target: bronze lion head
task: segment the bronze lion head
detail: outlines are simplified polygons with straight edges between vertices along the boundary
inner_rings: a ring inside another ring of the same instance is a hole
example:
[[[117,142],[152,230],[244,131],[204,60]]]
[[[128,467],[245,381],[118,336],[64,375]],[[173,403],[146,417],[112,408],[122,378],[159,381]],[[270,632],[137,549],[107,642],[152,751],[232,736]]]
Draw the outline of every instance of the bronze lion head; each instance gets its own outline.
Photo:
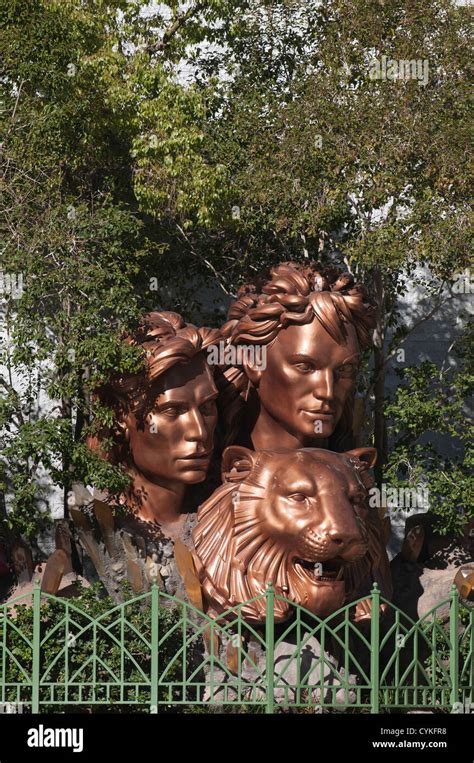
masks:
[[[370,515],[374,512],[368,508],[368,489],[372,481],[367,471],[375,463],[376,451],[372,448],[362,448],[343,453],[311,448],[296,450],[254,451],[238,446],[231,446],[223,453],[223,483],[198,510],[198,521],[193,533],[195,565],[208,609],[212,614],[220,614],[231,607],[248,602],[242,609],[242,615],[248,622],[261,623],[265,618],[265,589],[271,581],[276,591],[275,619],[282,622],[289,616],[292,603],[299,604],[320,617],[329,615],[361,591],[364,581],[369,581],[372,564],[376,555],[378,527]]]

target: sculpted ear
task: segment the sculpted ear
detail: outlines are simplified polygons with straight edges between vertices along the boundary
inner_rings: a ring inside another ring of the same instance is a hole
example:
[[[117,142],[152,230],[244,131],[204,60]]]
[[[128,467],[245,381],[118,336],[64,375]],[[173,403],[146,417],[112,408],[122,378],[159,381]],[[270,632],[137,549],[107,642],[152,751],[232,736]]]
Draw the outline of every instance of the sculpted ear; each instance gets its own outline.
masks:
[[[362,448],[357,448],[347,451],[344,455],[352,456],[357,458],[365,464],[367,468],[372,468],[375,464],[377,460],[377,449],[368,447],[364,447]]]
[[[242,364],[244,372],[247,377],[252,383],[254,387],[258,387],[259,385],[262,373],[262,368],[260,364],[254,362],[249,358],[248,358],[246,353],[244,353]]]
[[[223,453],[221,469],[221,474],[223,482],[243,481],[251,471],[255,463],[256,453],[242,446],[233,445],[226,448]]]

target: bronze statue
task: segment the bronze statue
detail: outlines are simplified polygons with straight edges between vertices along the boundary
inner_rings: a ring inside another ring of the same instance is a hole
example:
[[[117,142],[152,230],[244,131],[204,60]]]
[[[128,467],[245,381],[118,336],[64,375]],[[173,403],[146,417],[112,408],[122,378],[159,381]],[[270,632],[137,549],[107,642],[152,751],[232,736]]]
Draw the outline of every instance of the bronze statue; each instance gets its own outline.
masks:
[[[174,541],[175,561],[189,592],[216,612],[257,595],[271,579],[281,594],[323,616],[334,611],[346,601],[365,595],[376,579],[385,594],[390,595],[390,574],[377,513],[368,511],[364,502],[370,479],[368,469],[376,458],[373,449],[361,449],[340,454],[314,448],[315,443],[327,448],[333,437],[351,430],[352,400],[361,351],[368,344],[375,313],[362,286],[348,274],[317,270],[316,266],[285,263],[272,270],[270,279],[243,288],[222,331],[191,327],[175,312],[145,314],[136,333],[125,340],[143,348],[146,369],[139,374],[114,377],[98,394],[114,411],[113,431],[101,433],[94,445],[100,449],[102,437],[112,437],[113,447],[106,457],[125,468],[131,479],[130,487],[117,499],[134,517]],[[211,459],[217,417],[214,372],[220,388],[225,440],[233,446],[226,450],[222,469],[225,482],[200,508],[193,538],[195,546],[193,558],[181,541],[189,545],[189,525],[184,504],[187,486],[205,481]],[[126,542],[128,577],[137,591],[152,559],[170,576],[166,543],[151,544],[135,538],[128,522]],[[267,348],[266,366],[258,367],[245,355],[240,367],[211,368],[207,352],[225,339],[227,346],[262,345]],[[113,547],[113,519],[96,500],[94,515],[102,518],[101,533]],[[70,510],[84,543],[94,535],[92,527]],[[245,608],[248,619],[259,623],[263,614],[257,602]],[[277,604],[276,618],[288,617],[289,604]],[[370,611],[361,605],[357,617],[370,617]],[[297,484],[291,495],[284,492],[292,480]],[[101,558],[93,562],[107,568],[111,566]]]
[[[329,615],[347,602],[368,594],[374,579],[379,581],[383,589],[387,571],[380,553],[379,530],[368,507],[368,486],[372,483],[367,471],[375,463],[376,451],[372,448],[363,448],[341,454],[321,449],[254,451],[238,446],[231,446],[224,451],[222,470],[224,482],[198,510],[198,522],[193,532],[195,567],[209,615],[215,616],[236,605],[257,598],[243,607],[242,614],[249,623],[260,624],[265,621],[265,597],[261,596],[269,582],[273,583],[277,594],[290,601],[301,605],[320,617]],[[275,620],[281,622],[292,614],[292,605],[275,597]],[[362,606],[356,616],[360,619],[371,615]]]
[[[348,273],[339,274],[335,269],[321,270],[318,265],[288,262],[271,269],[271,274],[241,288],[237,300],[231,307],[222,332],[230,345],[264,346],[267,350],[265,364],[255,365],[247,353],[239,365],[221,367],[216,377],[220,395],[218,402],[221,410],[226,444],[244,445],[257,451],[274,451],[281,448],[298,449],[319,446],[347,450],[352,447],[351,438],[355,384],[362,351],[370,343],[371,331],[375,324],[375,311],[364,288]],[[382,528],[378,514],[370,512],[372,564],[368,567],[370,582],[379,581],[385,595],[391,596],[391,579]],[[361,581],[361,565],[356,565],[345,576],[354,578],[349,586],[355,589]],[[360,605],[358,618],[370,617],[370,609]],[[331,591],[333,611],[336,603],[335,592],[337,587],[333,583]],[[317,477],[321,461],[314,464]],[[323,586],[318,583],[320,603]]]
[[[361,352],[369,343],[371,331],[375,324],[374,310],[362,285],[356,283],[350,274],[339,274],[335,271],[320,271],[317,266],[288,262],[272,269],[270,278],[241,288],[238,297],[229,310],[228,321],[222,328],[222,333],[232,345],[263,345],[267,348],[265,369],[254,367],[245,356],[241,367],[222,368],[218,381],[225,432],[225,444],[240,444],[257,449],[272,449],[276,447],[300,448],[322,443],[334,435],[337,440],[352,427],[353,396]]]
[[[114,417],[112,431],[103,431],[91,444],[113,463],[122,465],[132,480],[130,486],[118,500],[138,519],[159,526],[162,532],[172,538],[179,535],[186,517],[182,509],[186,488],[205,479],[213,452],[213,437],[217,419],[216,403],[217,391],[213,379],[212,370],[206,360],[206,347],[220,339],[219,331],[215,329],[197,328],[184,322],[181,316],[173,312],[152,312],[144,316],[136,333],[124,340],[142,348],[145,367],[139,374],[117,376],[97,392],[101,401],[112,408]],[[105,437],[112,437],[113,446],[110,452],[102,453],[101,440]]]

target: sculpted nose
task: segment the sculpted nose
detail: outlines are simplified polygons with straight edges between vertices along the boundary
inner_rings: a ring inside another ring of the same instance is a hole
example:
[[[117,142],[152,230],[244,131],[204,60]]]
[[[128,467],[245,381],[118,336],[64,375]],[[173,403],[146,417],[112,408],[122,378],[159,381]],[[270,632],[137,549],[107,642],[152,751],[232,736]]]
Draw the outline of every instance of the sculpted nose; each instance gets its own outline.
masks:
[[[198,410],[191,410],[188,416],[187,429],[185,437],[188,441],[203,441],[206,437],[206,429],[203,418]]]
[[[320,399],[331,399],[333,396],[333,389],[334,385],[332,369],[328,368],[318,370],[317,374],[314,392],[314,397]]]
[[[333,544],[338,547],[338,552],[340,553],[356,543],[362,543],[363,540],[357,528],[351,529],[339,530],[330,531],[328,534]]]

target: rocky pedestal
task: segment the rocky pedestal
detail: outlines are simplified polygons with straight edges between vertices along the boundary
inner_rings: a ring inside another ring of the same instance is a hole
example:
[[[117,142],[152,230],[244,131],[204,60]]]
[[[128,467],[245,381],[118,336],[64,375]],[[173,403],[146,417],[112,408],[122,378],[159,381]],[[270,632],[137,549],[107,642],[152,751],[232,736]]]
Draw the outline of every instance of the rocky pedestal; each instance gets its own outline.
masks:
[[[317,637],[309,633],[302,637],[298,647],[296,630],[280,639],[276,628],[273,666],[273,697],[275,703],[282,706],[299,704],[317,708],[327,703],[340,705],[341,711],[349,707],[356,701],[357,693],[356,685],[357,677],[343,668],[344,658],[335,648],[323,650]],[[222,705],[228,702],[250,701],[265,704],[269,684],[267,672],[267,656],[261,641],[243,639],[240,648],[238,636],[226,636],[219,638],[219,644],[214,646],[214,652],[219,658],[208,658],[206,674],[206,689],[204,701]],[[359,655],[361,662],[365,661],[363,656]]]
[[[162,533],[160,528],[126,515],[113,516],[110,507],[98,500],[87,506],[70,509],[74,525],[73,533],[77,539],[81,552],[84,577],[91,582],[100,581],[111,597],[120,602],[123,593],[124,583],[128,583],[134,593],[139,594],[149,591],[152,583],[156,582],[160,590],[182,600],[186,600],[186,594],[181,576],[177,568],[174,553],[174,541]],[[191,532],[195,522],[195,514],[189,514],[181,534],[180,540],[186,547],[191,544]]]
[[[401,551],[391,562],[391,569],[394,592],[394,603],[414,620],[424,616],[441,601],[448,598],[456,577],[460,569],[474,567],[474,560],[471,540],[472,522],[467,526],[464,535],[458,538],[451,536],[440,536],[433,531],[433,519],[428,513],[409,518],[406,524],[404,541]],[[437,611],[437,617],[448,616],[450,606],[446,604]],[[474,597],[470,592],[464,601],[468,606],[474,604]],[[463,593],[467,592],[467,587],[463,587]]]

